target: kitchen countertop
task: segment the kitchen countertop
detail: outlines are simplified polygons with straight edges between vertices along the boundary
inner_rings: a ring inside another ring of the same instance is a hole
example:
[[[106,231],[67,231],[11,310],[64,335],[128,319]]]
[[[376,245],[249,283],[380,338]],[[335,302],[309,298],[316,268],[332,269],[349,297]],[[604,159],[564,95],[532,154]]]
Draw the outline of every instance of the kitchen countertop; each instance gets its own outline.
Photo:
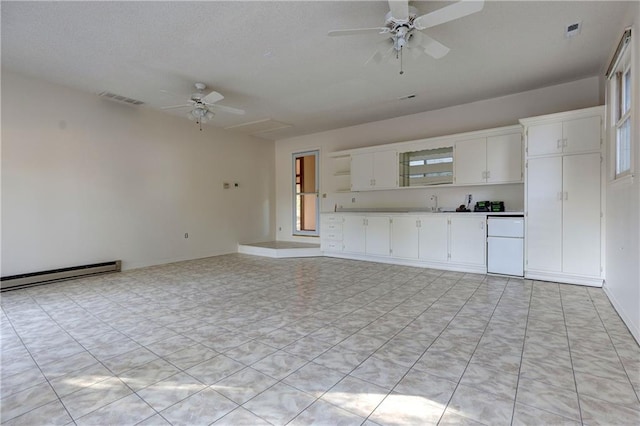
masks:
[[[518,216],[525,215],[523,211],[488,212],[466,212],[444,211],[434,212],[429,209],[417,207],[415,208],[348,208],[338,209],[334,212],[321,212],[325,214],[330,213],[373,213],[406,214],[410,213],[417,214],[450,214],[454,213],[463,214],[477,214],[497,216]]]

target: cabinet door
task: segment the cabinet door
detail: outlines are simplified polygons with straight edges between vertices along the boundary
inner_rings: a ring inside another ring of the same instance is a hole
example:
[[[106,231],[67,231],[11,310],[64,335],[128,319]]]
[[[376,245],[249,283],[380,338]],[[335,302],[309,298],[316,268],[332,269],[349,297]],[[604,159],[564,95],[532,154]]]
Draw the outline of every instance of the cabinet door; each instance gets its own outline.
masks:
[[[365,233],[366,230],[365,225],[365,216],[359,216],[345,215],[342,230],[344,251],[346,252],[364,254],[365,252],[365,240],[366,242]]]
[[[572,153],[588,151],[599,151],[601,139],[601,120],[600,116],[594,116],[580,119],[568,120],[563,123],[564,153]]]
[[[373,185],[373,154],[369,153],[364,154],[356,154],[351,156],[351,188],[353,191],[366,190],[371,189]]]
[[[419,242],[418,219],[417,217],[401,217],[400,216],[392,218],[391,229],[391,250],[393,257],[396,257],[412,259],[417,259],[419,255]]]
[[[522,172],[523,157],[522,148],[522,137],[520,133],[497,136],[487,138],[487,151],[486,155],[487,161],[487,183],[521,182],[523,177]]]
[[[390,221],[389,217],[370,216],[366,218],[366,254],[382,256],[390,256]]]
[[[382,152],[375,152],[373,155],[373,185],[374,189],[394,188],[398,186],[398,163],[396,151],[384,151]]]
[[[534,156],[541,155],[562,153],[563,133],[563,127],[562,122],[558,122],[554,123],[534,125],[529,126],[527,132],[527,152],[529,156]]]
[[[600,192],[601,162],[599,153],[565,156],[563,160],[563,243],[562,248],[563,272],[568,273],[598,277],[601,275],[600,268],[601,264],[601,196]]]
[[[458,215],[450,217],[450,262],[479,265],[486,265],[486,218],[483,216],[475,216],[467,217]]]
[[[562,266],[562,157],[548,157],[529,159],[527,169],[527,191],[526,196],[527,208],[527,217],[526,221],[527,231],[525,241],[527,248],[527,269],[555,272],[561,272]]]
[[[469,184],[484,183],[486,180],[486,160],[487,156],[486,145],[486,138],[479,138],[462,141],[455,142],[454,162],[454,182],[457,184]]]
[[[419,258],[423,260],[443,262],[447,262],[448,256],[448,215],[443,215],[436,214],[432,215],[424,216],[419,217]]]

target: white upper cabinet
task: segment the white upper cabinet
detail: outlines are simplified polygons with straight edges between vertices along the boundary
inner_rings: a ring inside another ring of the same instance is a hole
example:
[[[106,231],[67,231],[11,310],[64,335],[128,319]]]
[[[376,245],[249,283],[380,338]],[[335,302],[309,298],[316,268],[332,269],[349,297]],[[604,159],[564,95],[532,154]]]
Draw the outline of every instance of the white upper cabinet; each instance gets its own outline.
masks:
[[[454,161],[454,183],[461,185],[467,184],[486,183],[486,137],[466,140],[455,142]]]
[[[601,115],[596,113],[594,115],[587,117],[571,119],[560,121],[527,125],[527,153],[529,157],[544,155],[562,154],[595,151],[599,151],[601,144]]]
[[[487,137],[487,183],[498,183],[523,182],[523,153],[522,134],[519,132],[505,135]]]
[[[583,118],[565,121],[563,124],[563,153],[574,153],[590,151],[599,151],[601,146],[601,118],[598,114],[597,116]]]
[[[523,161],[521,132],[459,141],[455,143],[454,163],[455,177],[454,183],[459,185],[480,184],[515,183],[523,181],[522,165]]]
[[[355,191],[396,188],[398,180],[398,167],[397,154],[395,150],[391,151],[384,151],[355,154],[351,154],[351,190]]]
[[[523,182],[523,155],[522,126],[515,125],[424,139],[335,152],[330,154],[334,162],[334,174],[336,178],[337,192],[383,190],[434,185],[481,185]],[[343,166],[344,158],[350,158],[350,167]],[[346,177],[350,177],[349,189],[345,188]]]

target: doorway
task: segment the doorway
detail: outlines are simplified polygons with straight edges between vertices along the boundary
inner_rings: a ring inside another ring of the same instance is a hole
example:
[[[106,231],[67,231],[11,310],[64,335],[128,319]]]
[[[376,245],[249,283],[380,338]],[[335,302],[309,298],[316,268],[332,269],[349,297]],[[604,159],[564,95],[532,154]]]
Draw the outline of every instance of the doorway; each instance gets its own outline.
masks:
[[[293,154],[293,192],[294,196],[293,203],[293,235],[314,236],[318,236],[319,206],[319,151],[307,151]]]

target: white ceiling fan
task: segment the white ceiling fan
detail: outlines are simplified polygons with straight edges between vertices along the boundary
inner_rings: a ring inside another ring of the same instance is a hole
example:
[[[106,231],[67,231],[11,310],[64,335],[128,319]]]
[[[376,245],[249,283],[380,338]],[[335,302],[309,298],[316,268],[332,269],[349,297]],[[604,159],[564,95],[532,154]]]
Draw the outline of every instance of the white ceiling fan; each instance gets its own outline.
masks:
[[[380,62],[389,53],[394,52],[397,58],[402,59],[403,50],[408,47],[415,55],[425,53],[436,59],[441,58],[447,54],[450,49],[434,39],[420,31],[433,27],[473,14],[482,10],[484,5],[484,0],[462,0],[429,13],[419,16],[416,8],[408,5],[409,0],[388,0],[390,10],[385,16],[385,25],[381,27],[338,30],[329,31],[328,36],[338,36],[374,33],[384,35],[392,41],[392,47],[377,51],[368,61]],[[400,74],[403,74],[402,63]]]
[[[217,104],[217,102],[225,98],[223,95],[215,91],[205,94],[206,85],[202,83],[194,83],[196,92],[191,95],[189,101],[185,104],[169,106],[160,108],[164,110],[183,108],[192,108],[188,114],[188,118],[195,121],[200,127],[202,131],[202,124],[211,120],[215,116],[214,111],[217,110],[233,114],[241,115],[246,114],[244,110]]]

